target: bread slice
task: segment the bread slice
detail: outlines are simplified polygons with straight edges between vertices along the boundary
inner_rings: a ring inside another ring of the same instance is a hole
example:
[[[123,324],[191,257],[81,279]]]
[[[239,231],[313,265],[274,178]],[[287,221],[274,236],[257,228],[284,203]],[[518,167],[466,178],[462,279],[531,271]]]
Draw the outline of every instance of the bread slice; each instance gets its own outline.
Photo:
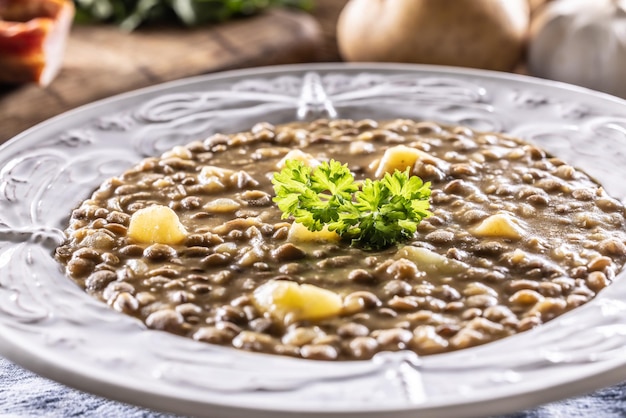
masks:
[[[69,0],[0,0],[0,82],[15,83],[35,82],[43,86],[48,85],[58,72],[62,64],[66,41],[70,30],[75,11],[73,2]]]

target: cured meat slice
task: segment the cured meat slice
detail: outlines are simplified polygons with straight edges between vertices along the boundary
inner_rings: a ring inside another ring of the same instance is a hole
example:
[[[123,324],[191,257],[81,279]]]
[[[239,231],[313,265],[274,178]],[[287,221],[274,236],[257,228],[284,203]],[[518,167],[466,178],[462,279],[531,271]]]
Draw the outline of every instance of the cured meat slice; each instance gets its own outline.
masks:
[[[0,0],[0,81],[11,83],[36,82],[42,85],[47,85],[55,77],[61,66],[67,37],[69,33],[74,14],[74,6],[72,1],[66,0]]]

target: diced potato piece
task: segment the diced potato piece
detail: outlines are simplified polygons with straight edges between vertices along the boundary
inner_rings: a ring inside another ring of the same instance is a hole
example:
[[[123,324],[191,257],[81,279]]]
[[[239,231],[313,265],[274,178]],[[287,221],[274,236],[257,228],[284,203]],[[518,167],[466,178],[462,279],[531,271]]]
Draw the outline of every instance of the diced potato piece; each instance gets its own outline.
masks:
[[[157,243],[171,245],[180,243],[187,237],[187,232],[185,228],[181,223],[176,213],[170,207],[159,205],[153,205],[136,211],[131,217],[127,235],[130,238],[138,242],[145,243]]]
[[[445,274],[452,274],[459,273],[465,270],[469,267],[466,263],[453,259],[448,258],[425,248],[410,246],[405,246],[398,251],[394,258],[398,259],[403,258],[411,261],[415,263],[419,270],[423,271],[430,274],[438,273]]]
[[[201,179],[202,189],[207,193],[218,193],[223,191],[227,188],[222,181],[218,177],[214,176],[213,177]]]
[[[309,154],[297,149],[289,151],[276,165],[277,170],[282,170],[285,166],[287,160],[297,160],[301,162],[305,165],[314,168],[321,164],[321,162]]]
[[[301,223],[293,222],[288,232],[288,240],[294,242],[336,242],[340,240],[340,236],[334,231],[330,231],[325,227],[319,231],[311,231]]]
[[[171,187],[175,184],[173,180],[169,177],[165,177],[167,178],[162,178],[154,181],[152,184],[154,187],[159,188]]]
[[[164,159],[171,158],[178,158],[186,160],[188,160],[192,158],[192,154],[190,150],[187,148],[183,146],[175,146],[173,149],[162,154],[162,158]]]
[[[387,173],[393,174],[394,170],[403,171],[408,167],[413,167],[419,158],[426,154],[423,151],[403,145],[399,145],[387,149],[381,159],[375,174],[375,178],[382,178]]]
[[[204,184],[212,182],[216,179],[223,180],[228,177],[235,173],[233,170],[226,169],[221,167],[213,166],[207,165],[209,166],[204,166],[198,176],[199,181]]]
[[[441,169],[445,169],[449,164],[443,160],[433,156],[426,152],[415,148],[402,145],[397,145],[386,150],[376,167],[375,176],[377,178],[382,178],[387,173],[393,174],[394,170],[405,171],[407,167],[412,168],[418,160],[422,160],[426,163],[436,166]]]
[[[436,353],[445,350],[449,344],[447,340],[438,334],[435,327],[431,325],[420,325],[414,329],[414,338],[409,342],[410,346],[430,353]]]
[[[525,235],[525,231],[520,220],[510,215],[503,213],[498,213],[485,219],[476,227],[470,231],[476,236],[483,237],[495,237],[506,238],[516,240],[520,239]]]
[[[518,248],[513,251],[513,252],[510,256],[510,262],[514,264],[520,264],[527,258],[527,254],[522,250]]]
[[[211,201],[204,205],[205,210],[210,213],[230,213],[235,211],[241,208],[241,204],[236,201],[232,199],[226,198],[219,198]]]
[[[233,256],[237,254],[238,252],[238,248],[237,244],[230,242],[224,242],[226,243],[219,244],[214,247],[214,252],[216,253],[229,254]]]
[[[375,151],[375,147],[371,142],[361,141],[354,141],[350,143],[350,154],[352,155],[369,154]]]
[[[231,176],[235,174],[235,171],[215,166],[208,165],[203,167],[198,175],[198,180],[200,184],[202,184],[204,191],[208,193],[218,193],[226,189],[227,184],[229,184]]]
[[[253,247],[248,250],[244,252],[237,262],[241,266],[250,267],[256,263],[263,261],[265,256],[265,252],[261,249],[256,247]]]
[[[269,313],[273,317],[287,324],[302,320],[314,320],[326,318],[338,315],[342,308],[342,300],[341,296],[332,291],[308,284],[299,284],[295,282],[280,280],[271,280],[256,289],[253,295],[253,302],[258,310]]]

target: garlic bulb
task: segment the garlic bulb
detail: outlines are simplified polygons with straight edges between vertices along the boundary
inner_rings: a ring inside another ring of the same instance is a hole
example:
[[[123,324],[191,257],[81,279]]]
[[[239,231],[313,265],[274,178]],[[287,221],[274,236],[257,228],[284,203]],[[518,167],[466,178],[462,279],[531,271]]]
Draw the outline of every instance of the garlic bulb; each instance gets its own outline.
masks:
[[[460,66],[505,71],[512,71],[521,59],[527,40],[529,21],[529,4],[527,0],[350,0],[341,12],[337,24],[337,43],[343,59],[347,61],[367,61],[400,62]]]
[[[529,73],[536,76],[575,84],[609,93],[626,98],[626,0],[557,0],[547,4],[532,24],[528,55]]]

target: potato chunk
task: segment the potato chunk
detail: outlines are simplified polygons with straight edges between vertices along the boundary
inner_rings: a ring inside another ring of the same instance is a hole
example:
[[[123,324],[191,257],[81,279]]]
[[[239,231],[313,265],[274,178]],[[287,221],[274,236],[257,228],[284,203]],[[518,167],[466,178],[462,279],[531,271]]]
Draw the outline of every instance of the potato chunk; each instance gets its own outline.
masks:
[[[310,231],[302,224],[295,222],[291,226],[288,233],[288,240],[294,242],[336,242],[340,240],[340,236],[334,231],[330,231],[325,227],[319,231]]]
[[[322,319],[338,315],[342,308],[342,297],[334,292],[309,284],[299,284],[295,282],[280,280],[271,280],[256,289],[253,295],[253,302],[259,311],[268,313],[273,317],[287,324],[302,320],[313,320]]]
[[[179,158],[184,160],[188,160],[192,159],[192,155],[191,151],[187,148],[183,146],[176,146],[172,149],[162,154],[161,158],[163,159],[174,158]]]
[[[382,157],[375,173],[375,178],[382,178],[387,173],[392,174],[395,170],[402,171],[406,170],[407,167],[413,167],[420,156],[420,151],[419,150],[402,145],[398,145],[387,149]]]
[[[394,258],[398,259],[403,258],[411,261],[415,263],[418,269],[426,273],[432,274],[436,273],[445,274],[453,274],[461,272],[470,267],[466,263],[453,259],[448,258],[442,255],[425,248],[411,246],[407,246],[400,249],[396,254]]]
[[[208,183],[214,181],[215,179],[223,181],[235,173],[233,170],[227,169],[220,167],[208,165],[202,168],[198,176],[201,183]]]
[[[229,198],[218,198],[211,201],[204,205],[205,210],[210,213],[231,213],[236,211],[241,208],[241,204],[234,200]]]
[[[276,165],[276,167],[279,171],[283,169],[287,160],[297,160],[301,162],[306,166],[314,168],[322,163],[310,154],[309,154],[297,149],[289,151]]]
[[[476,227],[470,231],[476,236],[485,237],[495,237],[506,238],[514,240],[520,240],[525,234],[522,222],[518,219],[510,215],[503,213],[498,213],[485,219]]]
[[[180,243],[187,237],[187,232],[185,228],[181,223],[176,213],[170,207],[159,205],[153,205],[136,211],[131,217],[127,235],[135,241],[143,243],[155,243],[171,245]]]
[[[444,166],[448,164],[443,161],[421,150],[403,145],[397,145],[386,150],[381,159],[376,169],[375,176],[377,178],[382,178],[387,173],[393,174],[395,170],[404,171],[408,167],[412,168],[418,160],[423,160],[431,164],[438,166]]]

